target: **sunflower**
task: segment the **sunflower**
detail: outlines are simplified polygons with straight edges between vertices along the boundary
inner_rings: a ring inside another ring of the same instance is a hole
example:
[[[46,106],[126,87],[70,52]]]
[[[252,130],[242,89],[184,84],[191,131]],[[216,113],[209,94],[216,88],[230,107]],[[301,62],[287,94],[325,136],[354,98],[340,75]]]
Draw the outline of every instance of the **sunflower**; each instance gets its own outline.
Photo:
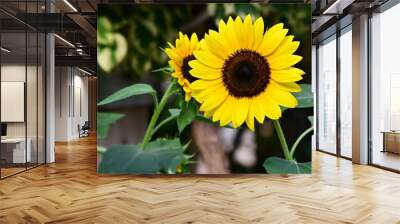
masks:
[[[254,131],[254,118],[260,123],[264,122],[265,116],[271,119],[279,119],[282,113],[280,106],[292,108],[297,106],[297,99],[290,93],[302,91],[300,86],[294,82],[302,80],[303,71],[292,66],[302,60],[301,56],[293,55],[299,46],[299,41],[293,41],[294,36],[287,36],[288,31],[282,23],[276,24],[264,32],[264,22],[261,16],[253,22],[251,16],[247,15],[243,21],[238,15],[234,21],[230,16],[226,24],[223,20],[219,20],[218,31],[210,30],[201,43],[201,49],[194,52],[195,59],[189,62],[191,75],[198,79],[189,85],[192,90],[192,95],[201,105],[199,111],[203,111],[206,117],[212,117],[213,122],[220,121],[221,127],[230,123],[237,128],[245,122],[249,128]]]
[[[187,35],[180,32],[178,40],[177,38],[174,46],[168,42],[170,48],[166,48],[165,51],[169,58],[169,65],[173,68],[174,72],[171,75],[175,78],[177,78],[178,82],[182,87],[185,93],[185,101],[189,101],[191,99],[191,95],[192,91],[190,87],[190,83],[198,79],[194,77],[189,73],[190,68],[188,62],[194,59],[193,51],[200,49],[200,43],[196,34],[194,33],[192,34],[190,40]]]

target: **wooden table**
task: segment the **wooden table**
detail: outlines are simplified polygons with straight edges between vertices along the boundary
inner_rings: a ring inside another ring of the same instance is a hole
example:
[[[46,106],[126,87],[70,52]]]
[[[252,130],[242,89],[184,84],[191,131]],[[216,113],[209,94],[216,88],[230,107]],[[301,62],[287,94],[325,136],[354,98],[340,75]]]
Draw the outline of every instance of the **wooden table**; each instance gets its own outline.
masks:
[[[400,154],[400,131],[384,131],[380,133],[383,133],[383,151],[381,152],[390,152],[398,154]]]
[[[5,162],[17,164],[28,162],[32,161],[31,160],[31,145],[32,143],[30,138],[27,138],[27,146],[25,151],[25,138],[3,138],[5,139],[1,139],[1,146],[6,148],[2,148],[2,152],[6,152],[9,151],[12,153],[5,153],[6,155],[8,154],[12,154],[12,157],[8,158],[4,158],[2,154],[2,157],[7,161]],[[13,148],[9,148],[10,145]]]

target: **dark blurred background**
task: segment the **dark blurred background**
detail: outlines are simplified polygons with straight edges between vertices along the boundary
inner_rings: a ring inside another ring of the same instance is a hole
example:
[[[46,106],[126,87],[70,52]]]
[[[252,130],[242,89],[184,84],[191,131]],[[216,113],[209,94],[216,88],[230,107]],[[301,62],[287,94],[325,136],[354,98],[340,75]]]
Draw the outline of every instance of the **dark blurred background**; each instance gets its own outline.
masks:
[[[189,34],[196,32],[200,39],[210,29],[217,30],[217,21],[222,18],[226,21],[229,16],[242,16],[250,14],[255,18],[262,16],[267,28],[282,21],[289,30],[289,34],[294,36],[301,44],[296,54],[303,56],[303,60],[296,66],[304,70],[306,74],[300,83],[311,83],[311,6],[307,4],[236,4],[228,3],[226,4],[178,4],[99,5],[98,10],[98,29],[103,26],[105,31],[114,34],[121,34],[125,40],[121,40],[117,47],[110,50],[121,54],[116,60],[109,60],[98,51],[98,90],[99,100],[124,87],[137,83],[142,82],[151,84],[161,96],[166,83],[170,78],[168,74],[151,72],[167,65],[168,58],[161,48],[165,48],[168,42],[174,43],[179,31]],[[181,141],[186,142],[191,139],[190,151],[195,154],[196,163],[189,167],[191,172],[204,173],[213,173],[209,170],[220,169],[215,163],[224,163],[223,168],[228,173],[266,173],[262,165],[266,157],[275,156],[283,157],[280,144],[270,121],[266,120],[263,125],[257,125],[255,134],[244,127],[237,129],[220,128],[216,125],[196,123],[191,127],[187,127],[181,136]],[[114,144],[125,144],[138,143],[142,138],[153,110],[152,98],[145,96],[141,96],[124,100],[110,105],[99,107],[99,111],[115,112],[124,113],[125,117],[110,128],[107,138],[100,140],[99,144],[107,147]],[[303,131],[311,125],[307,118],[313,114],[313,108],[291,109],[284,112],[281,122],[290,146]],[[298,162],[311,162],[311,134],[298,147],[295,156]],[[172,122],[159,132],[157,136],[178,136],[176,123]],[[204,155],[202,147],[212,142],[221,153],[211,156]],[[203,133],[216,133],[211,136]],[[164,116],[168,116],[166,109]],[[214,138],[208,140],[203,138]]]

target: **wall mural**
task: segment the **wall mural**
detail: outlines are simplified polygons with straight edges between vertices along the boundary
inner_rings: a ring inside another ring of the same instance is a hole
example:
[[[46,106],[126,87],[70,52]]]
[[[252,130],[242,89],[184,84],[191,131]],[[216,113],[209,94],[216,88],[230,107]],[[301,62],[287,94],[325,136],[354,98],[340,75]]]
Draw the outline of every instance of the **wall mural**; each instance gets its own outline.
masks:
[[[242,173],[296,174],[311,173],[311,136],[313,132],[313,101],[311,89],[311,7],[305,4],[226,4],[170,4],[100,5],[98,12],[98,84],[99,90],[98,113],[98,172],[110,174],[219,174]]]

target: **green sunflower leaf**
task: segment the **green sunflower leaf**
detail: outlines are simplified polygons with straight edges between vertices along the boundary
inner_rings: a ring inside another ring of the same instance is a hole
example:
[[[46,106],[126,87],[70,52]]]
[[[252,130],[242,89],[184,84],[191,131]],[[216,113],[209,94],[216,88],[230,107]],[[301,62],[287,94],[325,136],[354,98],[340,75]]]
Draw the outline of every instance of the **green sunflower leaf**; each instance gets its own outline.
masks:
[[[176,173],[176,169],[186,158],[184,152],[184,148],[181,144],[178,138],[174,139],[158,139],[148,143],[144,150],[140,149],[140,145],[115,145],[110,147],[102,154],[98,169],[99,173],[118,174],[140,174],[169,173]]]
[[[97,137],[101,139],[106,137],[108,133],[109,126],[114,123],[116,122],[125,116],[124,114],[115,113],[103,112],[98,112],[97,115]]]
[[[197,114],[198,108],[197,109],[197,104],[193,99],[188,102],[183,104],[183,107],[178,117],[177,118],[177,123],[179,132],[181,133],[185,128],[187,126],[194,120]]]
[[[310,174],[312,169],[311,164],[311,162],[303,163],[299,163],[293,160],[293,161],[286,160],[282,158],[276,157],[270,157],[265,160],[263,165],[266,170],[269,174]]]
[[[174,116],[179,115],[181,113],[181,109],[173,108],[168,110],[171,115]]]
[[[313,102],[313,94],[311,88],[311,84],[300,84],[302,91],[297,93],[293,93],[296,98],[298,102],[298,104],[296,108],[306,108],[313,107],[314,103]]]
[[[149,85],[145,84],[136,84],[129,86],[119,90],[116,92],[107,97],[98,103],[99,106],[112,103],[118,101],[128,98],[132,96],[147,94],[151,94],[154,97],[156,95],[156,91]]]
[[[170,66],[166,66],[166,67],[161,68],[151,71],[154,72],[160,72],[161,71],[162,72],[171,73],[175,70]]]

